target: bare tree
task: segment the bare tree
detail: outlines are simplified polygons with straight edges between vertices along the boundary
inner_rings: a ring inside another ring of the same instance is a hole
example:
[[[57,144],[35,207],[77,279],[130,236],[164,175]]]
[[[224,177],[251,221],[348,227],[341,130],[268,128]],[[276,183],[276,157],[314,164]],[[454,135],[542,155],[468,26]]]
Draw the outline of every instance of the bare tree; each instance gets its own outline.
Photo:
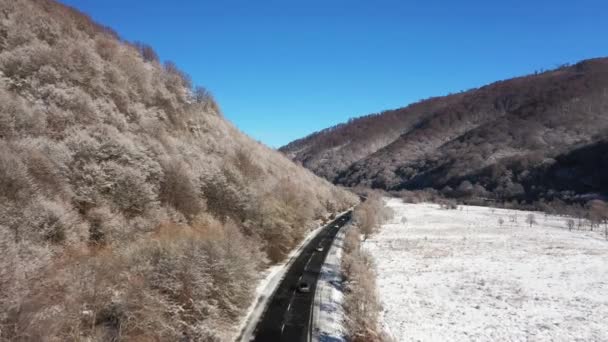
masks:
[[[577,223],[577,228],[578,230],[582,230],[584,226],[584,221],[583,217],[579,217]]]
[[[526,223],[528,223],[531,228],[533,224],[534,225],[538,223],[537,222],[534,214],[531,213],[526,216]]]
[[[570,232],[575,227],[575,223],[574,219],[568,219],[567,222],[567,226]]]
[[[153,48],[149,45],[141,42],[136,42],[132,44],[134,45],[134,47],[138,50],[145,62],[158,62],[159,58],[157,54]]]
[[[593,226],[601,226],[601,224],[604,224],[604,227],[606,239],[608,239],[608,203],[600,200],[591,200],[587,205],[588,209],[588,213],[589,221],[593,230]]]

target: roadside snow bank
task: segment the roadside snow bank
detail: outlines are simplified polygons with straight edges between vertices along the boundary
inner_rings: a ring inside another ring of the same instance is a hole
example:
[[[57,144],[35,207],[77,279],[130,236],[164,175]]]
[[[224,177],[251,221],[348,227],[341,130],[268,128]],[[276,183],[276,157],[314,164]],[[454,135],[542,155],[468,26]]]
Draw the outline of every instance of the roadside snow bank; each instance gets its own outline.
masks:
[[[312,341],[329,342],[341,342],[346,341],[345,336],[345,330],[343,325],[344,313],[342,304],[343,296],[343,290],[342,286],[343,280],[341,268],[342,256],[342,250],[345,233],[348,227],[343,227],[336,236],[323,265],[317,283],[314,302],[312,328]]]
[[[435,204],[404,204],[400,200],[390,199],[386,204],[395,211],[394,219],[363,244],[376,260],[378,271],[378,288],[384,309],[383,317],[397,341],[493,341],[498,340],[521,341],[608,341],[608,244],[599,233],[575,231],[569,232],[566,228],[566,218],[535,213],[537,224],[531,227],[524,222],[530,212],[469,206],[456,210],[442,210]]]

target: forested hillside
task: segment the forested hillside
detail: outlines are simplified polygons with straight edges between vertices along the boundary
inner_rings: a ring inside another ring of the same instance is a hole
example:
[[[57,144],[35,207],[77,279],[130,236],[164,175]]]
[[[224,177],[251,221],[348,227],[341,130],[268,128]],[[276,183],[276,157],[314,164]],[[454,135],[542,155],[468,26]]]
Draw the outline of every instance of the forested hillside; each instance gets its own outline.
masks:
[[[293,159],[335,183],[351,186],[359,185],[390,190],[433,188],[449,196],[468,196],[525,201],[556,198],[571,199],[584,193],[591,193],[607,195],[603,179],[592,166],[596,164],[593,158],[605,159],[606,144],[599,141],[608,138],[608,58],[599,58],[541,73],[499,82],[458,94],[426,100],[404,108],[349,121],[349,123],[319,132],[285,146],[281,150]],[[580,155],[585,151],[585,165],[573,165],[567,163]]]
[[[347,169],[355,162],[385,147],[396,140],[401,135],[413,129],[428,113],[444,108],[459,99],[459,94],[444,98],[438,98],[420,102],[408,107],[365,116],[351,120],[347,123],[338,125],[313,134],[307,137],[295,141],[279,149],[291,158],[299,162],[319,175],[331,180],[335,180],[339,173]]]
[[[280,154],[250,139],[225,120],[210,93],[196,86],[172,62],[161,64],[152,47],[123,41],[110,29],[94,23],[85,15],[51,0],[0,0],[0,252],[0,341],[200,341],[227,340],[234,332],[234,326],[250,303],[258,272],[270,263],[281,260],[320,219],[354,204],[357,198],[296,165]]]

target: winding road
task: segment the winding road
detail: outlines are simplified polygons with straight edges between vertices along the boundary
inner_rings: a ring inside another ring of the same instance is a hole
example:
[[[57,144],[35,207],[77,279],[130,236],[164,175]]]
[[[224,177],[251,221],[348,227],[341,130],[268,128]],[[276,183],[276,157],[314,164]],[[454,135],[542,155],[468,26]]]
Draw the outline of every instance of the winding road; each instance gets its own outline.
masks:
[[[261,342],[277,342],[281,341],[290,342],[306,342],[310,340],[312,312],[317,279],[329,249],[337,233],[351,218],[352,210],[337,218],[329,224],[308,243],[287,271],[283,279],[273,294],[263,315],[257,325],[252,341]],[[310,284],[310,291],[306,293],[297,292],[297,286],[302,280]],[[322,251],[316,250],[322,245]]]

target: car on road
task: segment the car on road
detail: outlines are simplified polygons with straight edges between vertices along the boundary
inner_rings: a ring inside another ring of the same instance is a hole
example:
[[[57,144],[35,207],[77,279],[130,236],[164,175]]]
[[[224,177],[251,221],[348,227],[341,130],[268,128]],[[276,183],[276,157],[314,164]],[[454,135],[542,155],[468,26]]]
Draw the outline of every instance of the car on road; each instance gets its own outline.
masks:
[[[322,252],[324,251],[324,247],[322,245],[318,245],[320,246],[317,246],[316,251],[318,252]]]
[[[304,281],[300,281],[297,286],[297,291],[301,293],[309,293],[310,291],[310,286],[308,282]]]

